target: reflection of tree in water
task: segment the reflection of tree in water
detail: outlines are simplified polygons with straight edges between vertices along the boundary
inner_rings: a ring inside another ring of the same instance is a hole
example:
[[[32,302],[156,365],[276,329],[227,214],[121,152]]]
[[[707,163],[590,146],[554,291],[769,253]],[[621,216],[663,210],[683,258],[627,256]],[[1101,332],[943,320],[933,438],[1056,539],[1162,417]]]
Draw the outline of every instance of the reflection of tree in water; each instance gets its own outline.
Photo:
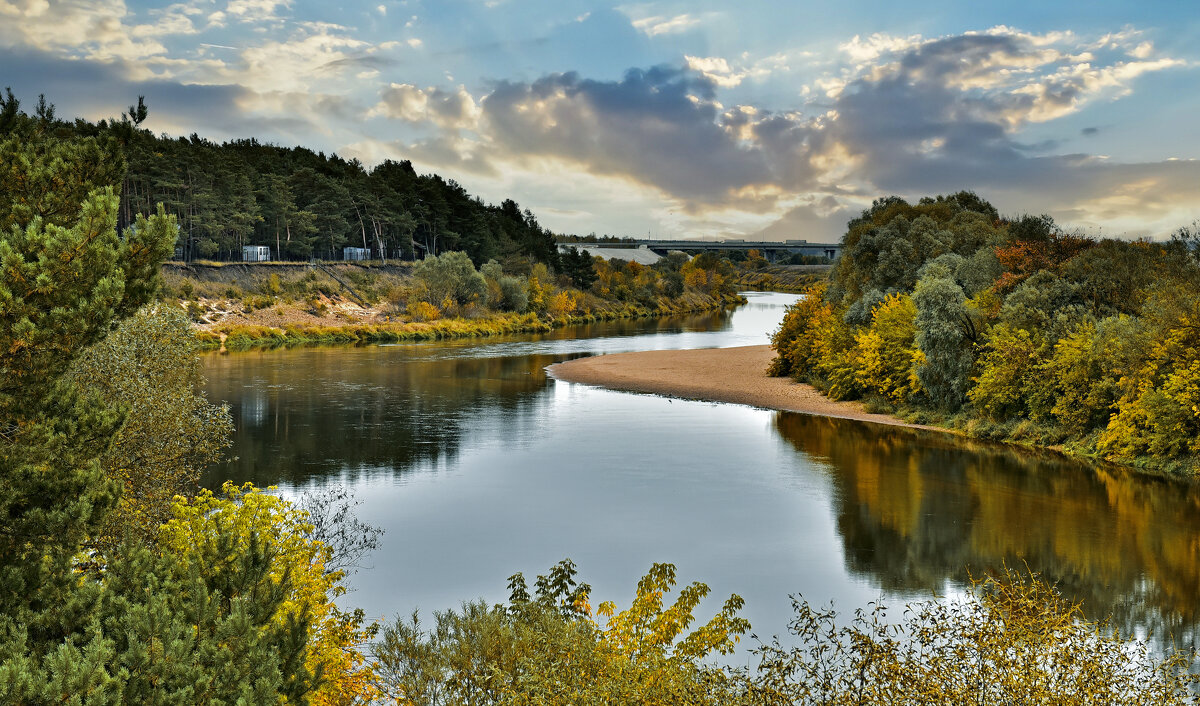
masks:
[[[237,460],[209,471],[207,482],[214,485],[226,479],[263,485],[280,483],[301,484],[332,474],[401,473],[419,464],[437,465],[456,458],[463,436],[479,425],[498,425],[498,436],[519,442],[538,407],[528,403],[545,385],[544,367],[562,358],[551,355],[483,358],[440,358],[423,349],[413,356],[390,348],[370,347],[277,352],[225,357],[208,363],[209,399],[229,402],[237,431],[232,452]]]
[[[525,428],[538,423],[537,405],[527,404],[545,385],[544,367],[567,357],[588,339],[728,329],[731,312],[723,311],[676,317],[617,320],[556,329],[541,335],[504,336],[402,346],[332,347],[208,356],[205,361],[209,399],[229,403],[236,428],[233,451],[236,461],[209,470],[205,482],[213,486],[227,479],[264,485],[280,483],[300,484],[333,474],[398,473],[425,463],[435,465],[455,459],[464,435],[484,424],[499,425],[495,438],[511,444],[524,443]]]
[[[1112,615],[1115,626],[1125,631],[1135,628],[1195,645],[1200,598],[1200,489],[1193,484],[1138,476],[1118,470],[1091,467],[1053,455],[1027,453],[1008,447],[974,443],[946,435],[782,412],[776,418],[777,431],[800,451],[826,463],[834,485],[835,509],[850,572],[870,576],[888,591],[927,596],[949,580],[962,583],[969,571],[977,575],[1000,568],[1028,566],[1081,600],[1089,615]]]

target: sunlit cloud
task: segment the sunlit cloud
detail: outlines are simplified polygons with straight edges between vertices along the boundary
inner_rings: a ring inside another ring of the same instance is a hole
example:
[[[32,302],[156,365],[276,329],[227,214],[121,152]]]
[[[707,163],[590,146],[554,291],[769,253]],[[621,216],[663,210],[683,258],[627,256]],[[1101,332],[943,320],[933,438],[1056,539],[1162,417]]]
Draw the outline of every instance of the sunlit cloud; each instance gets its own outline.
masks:
[[[435,86],[424,90],[410,84],[400,84],[392,83],[381,91],[381,100],[368,112],[367,117],[384,117],[416,124],[428,123],[447,130],[474,129],[479,118],[480,111],[473,98],[462,85],[455,90],[444,90]]]
[[[291,0],[230,0],[224,11],[226,15],[232,16],[243,22],[260,22],[280,19],[280,11],[287,9],[291,6]]]

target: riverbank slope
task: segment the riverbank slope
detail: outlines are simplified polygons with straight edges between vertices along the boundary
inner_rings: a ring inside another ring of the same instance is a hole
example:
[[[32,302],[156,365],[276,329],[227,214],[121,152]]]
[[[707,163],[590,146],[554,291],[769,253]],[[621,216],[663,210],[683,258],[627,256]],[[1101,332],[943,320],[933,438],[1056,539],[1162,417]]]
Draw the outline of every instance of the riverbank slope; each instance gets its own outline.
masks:
[[[528,276],[501,277],[517,287],[522,297],[520,305],[505,310],[499,281],[487,280],[488,292],[463,304],[428,295],[429,282],[415,276],[413,264],[343,263],[190,263],[169,263],[163,267],[164,283],[160,296],[164,302],[179,304],[192,320],[197,340],[204,349],[240,350],[298,345],[385,343],[545,332],[563,326],[613,320],[674,316],[714,311],[745,303],[714,271],[684,265],[693,274],[694,285],[683,286],[680,272],[622,268],[616,272],[604,266],[605,288],[578,290],[567,277],[551,275],[542,265],[532,267]],[[675,290],[662,286],[671,275],[681,281]],[[638,285],[636,293],[629,285],[630,280]]]
[[[830,400],[811,386],[785,378],[768,377],[765,372],[775,353],[769,345],[710,349],[646,351],[605,355],[576,359],[550,366],[546,369],[554,378],[568,382],[583,383],[612,389],[657,394],[682,398],[750,405],[757,407],[863,421],[880,424],[947,432],[948,430],[909,423],[891,415],[868,412],[861,403]]]

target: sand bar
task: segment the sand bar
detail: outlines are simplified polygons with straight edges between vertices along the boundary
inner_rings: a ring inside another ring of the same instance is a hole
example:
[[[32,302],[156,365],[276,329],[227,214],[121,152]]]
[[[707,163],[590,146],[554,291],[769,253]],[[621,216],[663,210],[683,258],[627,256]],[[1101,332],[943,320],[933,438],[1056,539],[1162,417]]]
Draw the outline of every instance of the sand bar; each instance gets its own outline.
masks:
[[[577,359],[549,366],[546,371],[556,379],[619,390],[657,394],[679,398],[732,403],[896,426],[946,431],[941,429],[908,423],[890,415],[867,412],[860,403],[830,400],[811,386],[785,378],[768,377],[765,371],[774,354],[769,345],[690,350],[665,350],[612,354]]]

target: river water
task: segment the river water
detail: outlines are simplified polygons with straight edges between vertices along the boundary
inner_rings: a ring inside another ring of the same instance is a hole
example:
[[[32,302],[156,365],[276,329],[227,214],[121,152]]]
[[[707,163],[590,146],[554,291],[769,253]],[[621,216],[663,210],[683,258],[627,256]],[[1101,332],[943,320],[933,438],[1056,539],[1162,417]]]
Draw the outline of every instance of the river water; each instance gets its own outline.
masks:
[[[381,547],[350,581],[353,591],[340,602],[379,617],[450,608],[467,599],[505,600],[506,577],[520,570],[531,578],[567,556],[576,562],[595,599],[628,605],[638,579],[654,561],[676,563],[682,583],[702,579],[714,592],[697,615],[711,615],[731,592],[746,598],[744,614],[761,637],[785,632],[792,594],[849,610],[881,597],[897,602],[959,592],[967,575],[1027,565],[1081,600],[1090,616],[1113,615],[1116,626],[1194,644],[1200,592],[1200,491],[1194,486],[936,434],[750,408],[616,392],[553,380],[543,368],[582,355],[638,350],[721,347],[766,343],[793,295],[749,293],[750,303],[734,311],[679,319],[615,322],[564,329],[545,335],[410,345],[299,349],[206,356],[209,398],[229,403],[236,426],[232,462],[210,470],[208,485],[227,479],[277,486],[288,496],[333,484],[347,486],[361,502],[359,517],[386,530]]]

